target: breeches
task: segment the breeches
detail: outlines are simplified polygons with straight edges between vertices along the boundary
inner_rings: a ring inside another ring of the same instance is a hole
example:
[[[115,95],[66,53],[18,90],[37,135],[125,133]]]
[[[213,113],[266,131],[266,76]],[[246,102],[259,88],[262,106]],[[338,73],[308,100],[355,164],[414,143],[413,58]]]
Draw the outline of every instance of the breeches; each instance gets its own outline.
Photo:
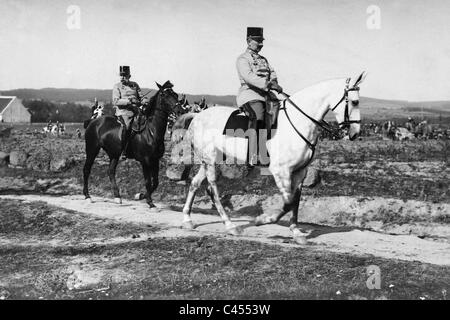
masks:
[[[265,102],[266,101],[264,101],[253,100],[246,103],[242,106],[247,113],[248,113],[250,118],[252,119],[252,118],[256,120],[264,120]]]
[[[125,123],[127,127],[128,129],[130,124],[132,117],[133,119],[134,114],[132,111],[125,109],[117,109],[116,113],[114,114],[117,116],[121,116],[124,120]]]

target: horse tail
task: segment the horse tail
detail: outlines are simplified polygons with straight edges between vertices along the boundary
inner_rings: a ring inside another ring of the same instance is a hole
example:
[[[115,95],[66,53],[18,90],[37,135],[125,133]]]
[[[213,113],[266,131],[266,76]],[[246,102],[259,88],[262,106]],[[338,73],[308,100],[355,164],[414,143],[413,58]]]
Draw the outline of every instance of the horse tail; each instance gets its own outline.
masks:
[[[191,144],[191,136],[188,129],[192,121],[196,115],[195,113],[187,113],[182,115],[177,119],[173,125],[172,130],[172,142],[175,144],[181,144],[185,146],[185,144]],[[191,170],[193,166],[192,159],[193,161],[193,151],[192,147],[187,147],[189,148],[184,149],[185,151],[189,150],[189,154],[183,154],[183,156],[186,161],[181,160],[184,164],[184,168],[181,177],[180,181],[185,181],[189,179],[189,175]]]
[[[175,122],[172,127],[172,140],[174,143],[178,143],[182,141],[184,139],[186,131],[191,123],[196,114],[194,113],[187,113],[182,115],[175,121]]]

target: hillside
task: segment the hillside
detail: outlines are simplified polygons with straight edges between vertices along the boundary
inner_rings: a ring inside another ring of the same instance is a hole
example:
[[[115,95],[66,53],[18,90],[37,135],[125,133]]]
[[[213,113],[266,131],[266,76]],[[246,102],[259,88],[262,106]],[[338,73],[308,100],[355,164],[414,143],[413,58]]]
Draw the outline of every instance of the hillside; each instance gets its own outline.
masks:
[[[450,117],[450,101],[408,102],[410,101],[380,99],[365,97],[361,97],[361,112],[363,118],[376,120],[398,118],[404,118],[409,116],[421,118],[431,118],[442,117],[446,118]],[[92,102],[96,96],[99,101],[107,102],[111,101],[111,89],[80,89],[58,88],[44,88],[42,89],[20,89],[1,91],[1,95],[8,95],[17,96],[21,99],[39,99],[61,103],[63,102],[78,103],[88,105]],[[230,95],[218,96],[205,94],[205,99],[209,105],[217,104],[231,106],[235,105],[235,95]],[[189,104],[200,100],[203,95],[196,95],[186,94]],[[150,97],[155,91],[155,89],[142,88],[142,92],[146,93],[150,91]]]
[[[99,101],[107,102],[111,101],[112,89],[81,89],[59,88],[44,88],[42,89],[20,89],[0,91],[1,95],[10,96],[16,96],[22,99],[38,99],[56,102],[75,102],[79,103],[82,102],[93,101],[96,96]],[[235,96],[229,95],[224,96],[204,95],[206,100],[210,104],[215,104],[232,106],[235,102]],[[185,94],[190,104],[201,99],[203,95],[195,95]],[[147,96],[151,96],[157,89],[142,88],[141,90],[143,94],[147,94],[147,92],[151,91]]]

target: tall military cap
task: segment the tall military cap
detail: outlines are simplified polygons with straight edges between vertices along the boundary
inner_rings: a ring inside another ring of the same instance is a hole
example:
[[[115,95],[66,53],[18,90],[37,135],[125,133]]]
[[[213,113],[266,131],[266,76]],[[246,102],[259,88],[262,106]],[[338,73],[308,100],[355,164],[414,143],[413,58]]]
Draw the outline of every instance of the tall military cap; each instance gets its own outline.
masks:
[[[130,67],[128,66],[120,66],[120,76],[125,75],[130,75]]]
[[[247,27],[247,38],[249,37],[253,39],[264,40],[263,33],[263,28],[259,27]]]

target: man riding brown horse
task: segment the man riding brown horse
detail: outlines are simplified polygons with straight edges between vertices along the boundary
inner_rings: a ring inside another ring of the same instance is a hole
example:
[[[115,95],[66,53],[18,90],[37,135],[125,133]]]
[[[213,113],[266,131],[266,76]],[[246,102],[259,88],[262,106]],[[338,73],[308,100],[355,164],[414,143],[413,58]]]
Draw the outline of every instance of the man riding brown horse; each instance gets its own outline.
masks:
[[[122,123],[125,129],[122,135],[122,159],[126,159],[126,151],[130,135],[130,129],[135,115],[139,113],[139,108],[149,102],[142,95],[140,87],[136,82],[130,81],[131,75],[129,66],[120,66],[120,82],[114,85],[113,89],[112,98],[113,104],[115,108],[115,115]]]

